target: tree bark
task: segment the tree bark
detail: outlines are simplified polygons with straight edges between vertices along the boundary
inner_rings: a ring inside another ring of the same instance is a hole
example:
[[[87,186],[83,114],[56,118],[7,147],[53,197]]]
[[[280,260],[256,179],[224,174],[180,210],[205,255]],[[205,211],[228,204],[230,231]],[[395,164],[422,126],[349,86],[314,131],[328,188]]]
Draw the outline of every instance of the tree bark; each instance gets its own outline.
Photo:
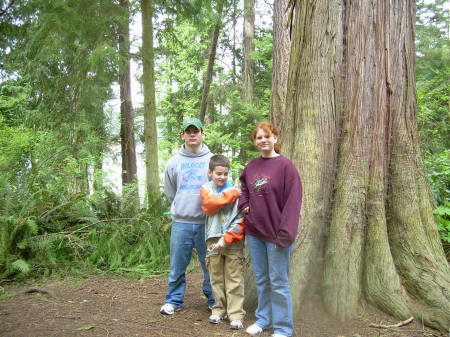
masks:
[[[144,112],[144,124],[145,128],[144,133],[145,142],[146,174],[146,188],[148,205],[150,208],[159,197],[159,178],[158,155],[156,119],[154,60],[152,15],[153,16],[153,0],[141,0],[142,26],[142,47],[143,69]]]
[[[311,291],[320,292],[327,309],[342,320],[353,318],[363,310],[365,301],[402,320],[412,315],[429,326],[445,331],[450,325],[450,290],[449,269],[432,216],[432,204],[422,161],[417,134],[414,65],[414,34],[415,4],[408,0],[317,1],[295,1],[286,108],[282,127],[283,151],[299,168],[304,185],[304,201],[299,233],[294,251],[291,269],[291,279],[295,310]]]
[[[279,130],[281,130],[285,108],[287,88],[290,51],[290,45],[289,30],[287,26],[288,18],[288,12],[287,12],[289,0],[279,0],[274,1],[273,24],[273,52],[272,85],[269,118]]]
[[[255,123],[254,118],[251,117],[252,104],[254,103],[254,75],[255,63],[251,54],[255,51],[254,41],[255,19],[255,0],[244,0],[244,15],[243,38],[244,39],[243,46],[243,98],[247,111],[245,119],[242,121],[243,125],[251,125]],[[241,134],[240,160],[244,163],[248,161],[248,134]]]
[[[120,0],[120,5],[127,19],[119,24],[119,48],[122,59],[119,78],[120,94],[121,106],[120,104],[121,118],[121,128],[120,132],[121,140],[122,168],[122,187],[125,188],[130,184],[137,184],[137,170],[135,146],[134,125],[133,112],[131,94],[130,65],[129,17],[129,1],[125,0]],[[138,198],[138,191],[136,185],[134,191],[135,197]]]
[[[255,0],[244,0],[244,25],[243,29],[244,39],[244,45],[243,43],[244,52],[243,59],[244,57],[243,70],[243,85],[244,101],[250,104],[253,102],[254,88],[254,61],[251,54],[253,53],[255,48],[254,45],[255,16]]]
[[[203,88],[202,99],[200,109],[200,120],[204,123],[209,100],[208,99],[210,87],[212,81],[214,64],[216,56],[217,47],[217,43],[220,31],[222,24],[221,20],[223,8],[223,0],[217,0],[217,20],[212,30],[211,35],[211,42],[208,55],[208,61],[207,70],[204,76],[203,81]]]

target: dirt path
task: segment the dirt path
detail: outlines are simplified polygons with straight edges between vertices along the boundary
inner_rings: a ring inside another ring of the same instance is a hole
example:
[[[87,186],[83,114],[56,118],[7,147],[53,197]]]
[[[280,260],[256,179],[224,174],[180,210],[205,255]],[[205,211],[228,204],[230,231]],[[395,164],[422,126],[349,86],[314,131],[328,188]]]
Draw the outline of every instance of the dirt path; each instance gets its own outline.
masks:
[[[160,315],[159,309],[165,298],[166,284],[165,278],[151,278],[140,281],[134,281],[121,277],[108,277],[96,276],[86,279],[71,278],[56,280],[50,280],[38,285],[4,286],[5,293],[13,295],[0,300],[0,337],[64,337],[68,336],[105,337],[152,337],[156,336],[171,337],[232,337],[249,336],[242,330],[230,330],[226,321],[214,326],[208,322],[209,311],[200,292],[201,276],[199,272],[189,273],[185,308],[172,316]],[[368,327],[370,323],[393,324],[398,322],[374,310],[358,319],[344,324],[332,319],[322,312],[319,306],[310,303],[305,306],[296,326],[297,336],[306,337],[423,337],[444,336],[434,331],[425,330],[418,323],[413,323],[394,331],[382,330]],[[48,290],[49,294],[36,292],[28,293],[23,292],[32,287]],[[253,315],[249,313],[244,325],[249,326],[253,321]],[[261,337],[270,336],[270,332],[264,332]]]

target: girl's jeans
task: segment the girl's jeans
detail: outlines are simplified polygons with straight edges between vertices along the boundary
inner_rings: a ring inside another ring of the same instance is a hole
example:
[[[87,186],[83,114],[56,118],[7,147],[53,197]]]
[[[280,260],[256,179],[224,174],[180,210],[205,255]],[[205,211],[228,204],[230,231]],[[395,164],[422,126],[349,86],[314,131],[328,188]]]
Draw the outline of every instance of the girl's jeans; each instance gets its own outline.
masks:
[[[247,234],[246,239],[252,261],[253,275],[254,273],[258,301],[258,305],[255,314],[257,321],[254,323],[264,329],[268,329],[273,327],[275,334],[280,334],[286,336],[292,336],[293,332],[293,326],[292,305],[289,281],[288,279],[290,258],[292,250],[292,246],[285,248],[277,248],[274,243],[265,241]]]

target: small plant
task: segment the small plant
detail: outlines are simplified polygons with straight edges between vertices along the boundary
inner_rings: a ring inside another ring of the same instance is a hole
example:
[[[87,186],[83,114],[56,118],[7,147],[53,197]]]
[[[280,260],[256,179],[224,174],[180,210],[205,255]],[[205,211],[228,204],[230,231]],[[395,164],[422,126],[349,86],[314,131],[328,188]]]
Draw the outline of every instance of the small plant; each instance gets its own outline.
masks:
[[[442,240],[445,252],[448,260],[450,257],[450,202],[447,202],[442,205],[436,208],[433,212],[437,220],[437,225],[441,240]]]

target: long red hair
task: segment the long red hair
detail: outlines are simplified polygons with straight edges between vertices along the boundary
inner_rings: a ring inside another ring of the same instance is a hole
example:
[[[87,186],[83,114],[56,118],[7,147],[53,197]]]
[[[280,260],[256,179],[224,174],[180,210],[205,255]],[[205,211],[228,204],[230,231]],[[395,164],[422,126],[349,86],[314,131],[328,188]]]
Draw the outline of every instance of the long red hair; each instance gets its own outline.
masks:
[[[277,138],[277,142],[274,145],[274,149],[277,154],[280,154],[281,148],[279,132],[275,125],[270,122],[264,121],[266,122],[258,122],[255,126],[255,127],[252,131],[251,136],[253,141],[255,141],[258,130],[261,129],[267,133],[271,136],[275,136]]]

